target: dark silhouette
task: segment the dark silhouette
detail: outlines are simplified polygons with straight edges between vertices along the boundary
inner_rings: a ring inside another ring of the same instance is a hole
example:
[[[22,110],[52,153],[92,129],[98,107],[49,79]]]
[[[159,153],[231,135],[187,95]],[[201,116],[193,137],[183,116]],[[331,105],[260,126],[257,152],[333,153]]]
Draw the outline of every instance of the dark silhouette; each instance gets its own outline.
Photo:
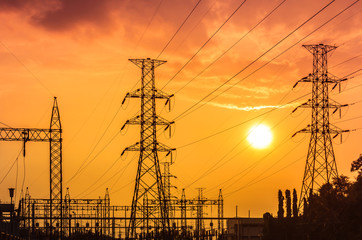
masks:
[[[298,208],[297,203],[298,199],[297,198],[297,194],[296,189],[293,189],[293,218],[299,217],[298,216]]]
[[[286,216],[287,218],[291,218],[291,199],[290,190],[287,189],[285,192],[286,200]]]
[[[281,190],[279,190],[278,195],[278,219],[282,219],[284,216],[284,207],[283,209],[284,198]]]
[[[362,174],[362,161],[360,156],[356,161],[353,162],[351,170],[358,173],[356,180],[351,182],[347,177],[342,175],[333,179],[332,183],[327,183],[321,186],[317,193],[311,193],[309,199],[304,199],[304,209],[302,214],[297,217],[295,205],[296,200],[295,196],[296,194],[293,190],[293,218],[288,218],[288,203],[287,204],[287,218],[280,218],[280,213],[284,211],[280,209],[280,200],[279,203],[278,218],[275,218],[269,213],[264,214],[265,226],[263,239],[268,240],[280,239],[303,240],[340,240],[344,239],[353,240],[358,240],[362,239]],[[288,195],[286,190],[286,198],[288,202]],[[279,190],[279,197],[282,196]]]

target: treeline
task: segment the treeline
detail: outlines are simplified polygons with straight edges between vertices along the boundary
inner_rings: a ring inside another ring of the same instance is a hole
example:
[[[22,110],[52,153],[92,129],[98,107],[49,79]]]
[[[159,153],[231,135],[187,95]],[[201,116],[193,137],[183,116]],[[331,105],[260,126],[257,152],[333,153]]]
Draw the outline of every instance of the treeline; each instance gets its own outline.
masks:
[[[326,183],[315,193],[311,194],[308,200],[304,202],[303,214],[298,215],[297,204],[297,192],[293,189],[293,198],[291,198],[289,189],[285,191],[285,197],[280,189],[278,193],[278,215],[275,219],[270,213],[264,213],[264,240],[323,240],[362,240],[362,155],[357,160],[352,163],[351,172],[359,172],[356,180],[352,182],[347,177],[342,175],[337,178],[333,179],[332,183]]]

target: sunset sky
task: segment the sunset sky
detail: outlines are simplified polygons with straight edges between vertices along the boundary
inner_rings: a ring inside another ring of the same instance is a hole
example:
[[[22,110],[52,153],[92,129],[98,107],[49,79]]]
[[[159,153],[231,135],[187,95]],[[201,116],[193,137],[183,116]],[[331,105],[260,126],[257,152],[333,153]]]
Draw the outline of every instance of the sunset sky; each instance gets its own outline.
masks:
[[[309,141],[309,134],[300,134],[292,139],[290,135],[310,124],[310,109],[300,109],[292,114],[293,109],[310,98],[311,84],[300,84],[292,90],[296,81],[312,72],[312,55],[302,45],[320,43],[339,46],[328,56],[329,71],[339,77],[350,76],[349,81],[342,84],[340,94],[336,89],[329,93],[336,102],[352,104],[343,109],[341,120],[337,114],[331,116],[331,122],[343,129],[356,130],[343,135],[342,145],[339,136],[333,140],[339,174],[356,177],[349,172],[351,163],[361,154],[362,128],[362,83],[360,74],[362,54],[361,1],[355,4],[330,21],[328,21],[355,1],[349,0],[322,0],[247,0],[225,24],[225,22],[244,1],[192,0],[0,0],[0,127],[49,128],[53,96],[58,97],[63,131],[63,189],[69,187],[71,198],[99,198],[109,188],[112,205],[131,205],[138,153],[130,153],[120,157],[124,148],[139,140],[139,127],[130,126],[119,132],[126,120],[136,115],[140,106],[139,100],[133,99],[121,104],[126,93],[139,87],[140,69],[127,60],[131,58],[157,58],[168,62],[156,69],[156,86],[169,94],[175,94],[171,112],[164,108],[164,100],[157,101],[157,112],[169,121],[176,119],[171,138],[160,130],[159,141],[177,149],[171,171],[176,177],[171,181],[177,188],[172,192],[180,198],[182,188],[186,188],[187,198],[197,197],[197,188],[203,187],[205,198],[217,198],[219,188],[223,189],[226,216],[235,216],[235,205],[239,205],[239,216],[246,216],[249,209],[252,217],[261,217],[264,212],[277,213],[277,189],[296,189],[299,196]],[[21,142],[0,142],[0,200],[8,201],[8,187],[17,187],[17,201],[22,188],[28,187],[32,198],[49,198],[49,143],[27,142],[25,161],[21,154],[6,178],[6,174],[16,159],[22,147]],[[260,123],[269,126],[273,134],[273,141],[269,147],[262,149],[252,148],[246,139],[249,129]],[[302,24],[327,5],[323,11],[303,25]],[[202,103],[185,113],[188,108],[203,99]],[[195,6],[194,10],[180,30],[174,35]],[[226,83],[209,97],[204,98],[224,83]],[[160,154],[161,162],[166,159]]]

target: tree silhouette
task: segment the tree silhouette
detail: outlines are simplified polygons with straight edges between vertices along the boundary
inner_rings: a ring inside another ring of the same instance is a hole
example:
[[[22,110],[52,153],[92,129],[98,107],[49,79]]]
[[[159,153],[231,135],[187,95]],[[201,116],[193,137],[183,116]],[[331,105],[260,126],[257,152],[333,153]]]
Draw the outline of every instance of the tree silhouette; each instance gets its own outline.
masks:
[[[278,218],[281,219],[284,217],[284,207],[283,209],[284,198],[281,190],[279,190],[278,193]]]
[[[291,213],[292,215],[291,208],[291,197],[290,190],[287,189],[285,192],[286,200],[286,216],[287,218],[291,218]]]
[[[298,199],[297,198],[297,194],[296,189],[293,189],[293,216],[294,218],[298,217],[298,210],[297,203]]]

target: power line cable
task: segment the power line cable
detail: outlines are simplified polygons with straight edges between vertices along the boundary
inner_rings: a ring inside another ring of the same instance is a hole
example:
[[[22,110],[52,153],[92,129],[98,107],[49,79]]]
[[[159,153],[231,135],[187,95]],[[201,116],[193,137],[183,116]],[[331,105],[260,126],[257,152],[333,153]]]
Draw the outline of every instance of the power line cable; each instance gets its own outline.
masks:
[[[19,153],[16,158],[12,165],[11,165],[9,169],[5,175],[0,182],[1,185],[6,178],[14,166],[16,162],[17,164],[18,159],[20,155],[23,150],[23,147],[19,152]]]
[[[256,184],[262,181],[263,181],[268,178],[275,175],[276,174],[293,165],[299,161],[305,158],[307,156],[305,155],[304,155],[291,163],[282,168],[267,176],[259,180],[248,185],[244,185],[244,186],[237,189],[232,192],[230,192],[226,194],[224,194],[224,198],[228,197],[237,192],[241,190]]]
[[[214,64],[228,52],[234,47],[243,39],[248,35],[263,22],[271,15],[283,4],[287,1],[285,0],[284,0],[281,2],[270,12],[253,27],[233,44],[226,50],[213,61],[205,68],[194,77],[191,79],[173,94],[176,94],[182,90],[198,77],[202,74]]]
[[[233,76],[219,86],[200,100],[188,108],[174,119],[173,121],[179,120],[186,116],[195,111],[220,95],[233,87],[237,84],[249,77],[258,71],[283,54],[289,50],[314,33],[344,12],[350,8],[360,0],[354,2],[334,16],[325,22],[317,28],[304,37],[270,60],[261,66],[245,77],[230,86],[226,89],[209,100],[203,103],[204,104],[195,109],[194,108],[204,101],[207,98],[217,91],[222,87],[228,83],[238,75],[269,52],[290,36],[324,10],[332,4],[336,0],[333,0],[326,5],[311,17],[291,32],[277,43],[241,70]]]
[[[245,174],[238,178],[239,179],[233,182],[235,183],[237,182],[248,173],[254,168],[264,159],[278,148],[288,140],[288,138],[285,138],[283,143],[279,144],[274,150],[267,155],[265,156],[260,160],[254,164],[252,164],[256,166],[254,166]],[[220,184],[215,187],[213,188],[215,188],[233,179],[238,175],[242,173],[239,173],[230,178],[226,181],[224,183]],[[310,94],[309,92],[308,94],[301,96],[303,97]],[[299,125],[293,129],[295,129],[301,124],[297,124]],[[302,121],[303,122],[304,122],[306,118]],[[345,76],[351,75],[349,74]],[[277,163],[273,164],[273,167],[275,164]],[[282,97],[284,98],[287,96]],[[301,98],[300,96],[298,99]],[[291,131],[294,132],[294,130]],[[274,110],[276,109],[271,109]],[[293,101],[295,101],[294,99]],[[247,168],[246,170],[248,170]]]
[[[268,114],[278,109],[280,109],[293,103],[300,99],[304,98],[306,96],[310,95],[310,93],[307,93],[285,104],[281,105],[276,108],[271,109],[254,117],[251,118],[232,126],[217,132],[202,138],[186,144],[177,147],[177,149],[183,148],[197,143],[205,140],[223,133],[233,129],[247,123],[260,117]]]
[[[161,89],[161,90],[165,88],[182,70],[187,66],[200,51],[208,44],[211,40],[221,29],[235,14],[244,4],[247,0],[244,0],[234,11],[226,20],[209,38],[196,52],[172,77],[168,81]]]
[[[113,168],[120,158],[121,157],[116,157],[118,158],[114,161],[113,162],[104,173],[91,184],[90,185],[89,187],[85,189],[76,196],[75,197],[81,196],[82,195],[97,184],[109,171]]]
[[[3,122],[0,122],[0,124],[2,124],[7,127],[9,128],[13,128],[7,124]]]
[[[158,59],[169,45],[171,42],[175,37],[180,30],[189,18],[200,3],[203,0],[198,0],[198,1],[191,11],[188,15],[184,20],[177,30],[173,35],[171,38],[164,47],[156,58],[157,59]]]
[[[25,65],[23,61],[22,61],[11,51],[9,47],[7,47],[0,39],[0,44],[17,60],[30,74],[42,87],[49,92],[51,96],[54,96],[54,94],[50,91],[48,87],[46,87],[42,81]]]
[[[92,159],[88,161],[88,160],[90,156],[89,154],[88,156],[82,164],[74,174],[68,180],[65,184],[69,184],[75,177],[80,175],[101,153],[105,150],[114,139],[118,136],[119,132],[116,132],[116,133],[106,144]]]

